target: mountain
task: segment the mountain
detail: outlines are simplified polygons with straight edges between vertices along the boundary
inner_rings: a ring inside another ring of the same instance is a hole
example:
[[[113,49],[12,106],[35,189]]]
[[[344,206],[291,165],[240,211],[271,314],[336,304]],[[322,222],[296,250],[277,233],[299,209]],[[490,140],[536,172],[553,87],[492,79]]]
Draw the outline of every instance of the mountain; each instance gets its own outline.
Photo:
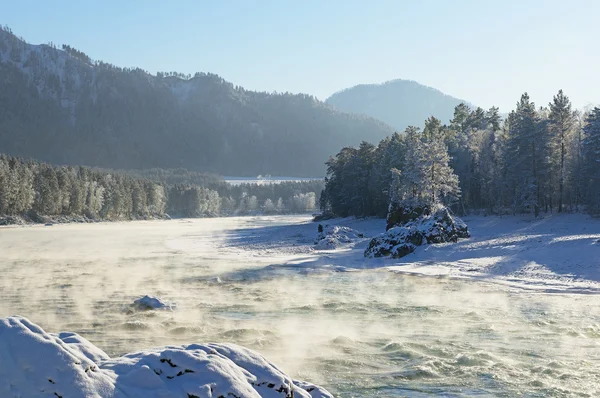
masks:
[[[445,123],[452,119],[455,106],[465,101],[447,95],[436,89],[422,85],[413,81],[399,79],[380,84],[359,85],[341,91],[334,94],[325,101],[343,112],[366,115],[382,121],[392,126],[398,131],[403,131],[410,125],[419,127],[423,126],[425,120],[431,116],[435,116]]]
[[[59,49],[52,45],[30,45],[6,28],[0,30],[0,152],[62,164],[78,164],[117,169],[178,168],[232,175],[254,176],[260,174],[299,176],[322,176],[325,171],[324,162],[342,146],[358,144],[362,140],[376,141],[393,132],[391,127],[373,118],[344,113],[308,95],[276,94],[249,91],[228,82],[214,74],[198,73],[193,76],[170,73],[151,74],[139,68],[123,68],[90,59],[85,53],[67,46]]]

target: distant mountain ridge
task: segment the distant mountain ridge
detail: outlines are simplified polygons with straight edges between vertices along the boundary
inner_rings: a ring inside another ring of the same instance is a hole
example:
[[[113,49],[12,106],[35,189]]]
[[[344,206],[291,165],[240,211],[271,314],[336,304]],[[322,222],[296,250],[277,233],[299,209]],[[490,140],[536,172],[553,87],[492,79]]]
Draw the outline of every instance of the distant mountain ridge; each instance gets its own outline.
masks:
[[[411,80],[398,79],[379,84],[362,84],[337,92],[327,99],[327,103],[344,112],[369,116],[380,120],[392,126],[398,131],[403,131],[410,125],[422,127],[425,120],[432,115],[446,123],[453,117],[455,106],[466,101],[447,95],[436,89],[423,85]]]
[[[228,82],[214,74],[197,73],[193,77],[170,73],[153,75],[139,68],[122,68],[102,62],[94,62],[84,53],[68,46],[58,49],[52,45],[32,45],[17,37],[8,28],[0,28],[0,152],[61,164],[78,164],[117,169],[174,168],[178,167],[227,175],[253,176],[263,174],[315,177],[325,175],[324,162],[342,146],[358,144],[362,140],[378,141],[394,130],[381,121],[365,116],[347,114],[309,95],[275,94],[249,91]]]

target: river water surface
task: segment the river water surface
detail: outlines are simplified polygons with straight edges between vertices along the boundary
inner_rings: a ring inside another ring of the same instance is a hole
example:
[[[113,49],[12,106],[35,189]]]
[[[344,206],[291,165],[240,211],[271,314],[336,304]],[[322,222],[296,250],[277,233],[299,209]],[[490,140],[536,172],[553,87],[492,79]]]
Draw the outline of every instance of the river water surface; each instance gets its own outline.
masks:
[[[271,245],[269,250],[252,251],[245,243],[275,227],[294,224],[300,241],[308,239],[305,217],[264,217],[187,220],[0,228],[0,316],[24,315],[50,332],[76,331],[113,356],[149,347],[196,342],[234,342],[259,351],[292,376],[322,385],[339,397],[437,396],[456,397],[476,396],[533,397],[600,397],[600,297],[595,295],[546,294],[514,289],[492,283],[402,275],[379,269],[338,272],[285,265],[295,258],[313,255],[300,245],[296,253]],[[177,304],[175,311],[135,311],[130,303],[147,293]]]

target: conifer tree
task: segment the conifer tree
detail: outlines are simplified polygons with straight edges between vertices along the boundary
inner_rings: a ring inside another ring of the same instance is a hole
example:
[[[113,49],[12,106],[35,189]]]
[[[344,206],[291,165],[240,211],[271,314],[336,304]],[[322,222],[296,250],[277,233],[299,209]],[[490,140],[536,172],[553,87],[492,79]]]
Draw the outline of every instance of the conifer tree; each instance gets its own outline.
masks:
[[[584,174],[585,176],[585,183],[587,187],[587,201],[588,210],[593,213],[600,213],[600,107],[595,107],[590,113],[586,119],[586,123],[584,128],[585,138],[583,142],[583,151],[585,162]]]
[[[564,193],[566,170],[567,153],[572,136],[575,118],[569,98],[564,94],[562,90],[559,90],[558,94],[554,96],[553,100],[550,104],[549,124],[551,135],[551,144],[554,155],[551,159],[554,170],[558,169],[559,190],[558,197],[558,212],[562,212],[563,208]]]
[[[506,155],[506,162],[512,189],[512,203],[515,211],[530,208],[534,209],[536,218],[539,212],[539,201],[538,168],[539,143],[537,139],[538,133],[538,117],[534,103],[531,102],[528,94],[524,93],[517,105],[517,109],[511,112],[508,119],[509,127],[509,138]]]

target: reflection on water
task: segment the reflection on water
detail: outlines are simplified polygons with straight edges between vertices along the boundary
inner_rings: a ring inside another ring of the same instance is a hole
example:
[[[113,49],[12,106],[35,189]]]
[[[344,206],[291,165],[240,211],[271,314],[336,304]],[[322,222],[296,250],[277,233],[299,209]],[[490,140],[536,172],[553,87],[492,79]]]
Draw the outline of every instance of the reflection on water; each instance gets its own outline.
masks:
[[[252,219],[206,220],[62,226],[0,229],[0,315],[24,314],[49,331],[68,330],[78,332],[112,355],[152,346],[210,341],[239,343],[261,352],[293,376],[323,385],[337,395],[346,397],[432,396],[529,396],[533,397],[600,396],[600,296],[529,293],[491,284],[393,274],[380,269],[355,272],[300,272],[296,268],[268,266],[283,263],[285,258],[265,258],[222,246],[225,233],[241,222],[252,227]],[[148,293],[178,304],[175,311],[136,311],[131,305],[134,299]],[[270,224],[300,220],[272,218]]]

